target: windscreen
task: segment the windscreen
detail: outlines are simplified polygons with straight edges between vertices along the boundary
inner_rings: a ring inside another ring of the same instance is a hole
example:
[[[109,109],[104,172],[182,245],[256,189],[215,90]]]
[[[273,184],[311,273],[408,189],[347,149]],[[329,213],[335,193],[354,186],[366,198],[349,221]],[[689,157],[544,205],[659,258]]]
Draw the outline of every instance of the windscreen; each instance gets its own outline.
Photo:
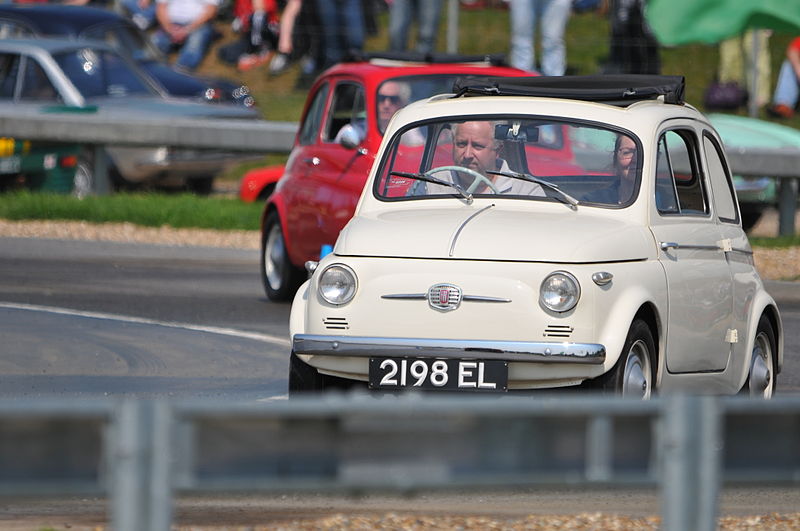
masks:
[[[632,133],[575,121],[525,116],[527,117],[473,117],[466,119],[438,119],[415,124],[398,132],[392,140],[381,161],[374,191],[379,198],[385,200],[413,200],[452,197],[500,196],[509,198],[560,201],[607,207],[625,206],[633,202],[638,191],[641,172],[639,154],[641,143]]]

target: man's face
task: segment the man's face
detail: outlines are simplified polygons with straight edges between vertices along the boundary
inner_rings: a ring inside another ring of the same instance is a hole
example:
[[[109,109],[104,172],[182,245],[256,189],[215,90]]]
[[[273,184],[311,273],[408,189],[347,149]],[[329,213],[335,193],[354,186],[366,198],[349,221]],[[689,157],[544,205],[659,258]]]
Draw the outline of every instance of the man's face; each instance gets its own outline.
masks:
[[[400,86],[394,82],[386,82],[379,89],[377,97],[378,122],[380,130],[384,132],[393,115],[401,108],[405,105],[400,94]]]
[[[496,170],[497,149],[495,146],[492,123],[488,122],[467,122],[456,126],[453,148],[453,156],[454,164],[465,167],[486,175],[486,170]]]

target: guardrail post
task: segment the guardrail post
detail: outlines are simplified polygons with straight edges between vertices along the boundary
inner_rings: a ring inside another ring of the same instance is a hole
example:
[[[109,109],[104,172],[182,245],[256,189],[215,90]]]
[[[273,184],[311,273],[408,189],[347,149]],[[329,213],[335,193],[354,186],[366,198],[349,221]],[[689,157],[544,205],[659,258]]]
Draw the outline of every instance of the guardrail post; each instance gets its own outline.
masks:
[[[778,200],[779,206],[779,236],[793,236],[795,233],[795,227],[796,211],[798,195],[798,187],[797,178],[781,178],[778,183],[779,191],[779,196]]]
[[[146,465],[148,446],[146,439],[146,411],[142,403],[134,399],[127,399],[119,404],[115,412],[111,451],[111,483],[110,487],[112,528],[116,531],[138,531],[146,529],[146,517],[147,505],[146,500],[149,495],[147,476],[148,469]]]
[[[161,402],[157,403],[126,398],[118,407],[115,414],[111,451],[111,512],[112,528],[116,531],[170,531],[172,503],[170,456],[170,434],[171,416],[168,404]]]
[[[661,434],[663,463],[662,494],[661,511],[664,531],[714,531],[716,527],[717,499],[719,490],[721,438],[719,405],[714,397],[692,397],[684,395],[666,397],[663,430]]]
[[[111,193],[111,182],[109,176],[107,155],[104,146],[95,144],[90,147],[92,154],[93,167],[92,172],[93,177],[92,184],[92,191],[97,195],[107,195]]]

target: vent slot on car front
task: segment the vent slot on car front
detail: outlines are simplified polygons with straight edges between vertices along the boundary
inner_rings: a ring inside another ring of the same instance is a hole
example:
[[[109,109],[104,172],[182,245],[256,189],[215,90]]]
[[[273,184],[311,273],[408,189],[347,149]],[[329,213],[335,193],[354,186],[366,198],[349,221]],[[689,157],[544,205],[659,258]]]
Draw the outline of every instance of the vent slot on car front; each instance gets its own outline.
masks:
[[[349,325],[346,318],[338,317],[328,317],[323,320],[323,324],[325,325],[326,329],[335,330],[344,330],[349,329]]]
[[[566,338],[570,337],[571,333],[573,332],[574,328],[568,325],[550,325],[546,327],[543,335],[546,337],[555,337]]]

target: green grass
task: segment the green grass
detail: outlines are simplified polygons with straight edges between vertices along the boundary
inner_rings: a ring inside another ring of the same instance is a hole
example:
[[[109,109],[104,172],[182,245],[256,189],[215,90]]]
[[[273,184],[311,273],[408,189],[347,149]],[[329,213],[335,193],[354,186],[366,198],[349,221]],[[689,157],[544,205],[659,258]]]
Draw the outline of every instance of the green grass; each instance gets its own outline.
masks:
[[[756,247],[777,248],[785,248],[797,246],[800,246],[800,236],[796,235],[794,236],[781,236],[772,238],[764,237],[751,237],[749,238],[751,245]]]
[[[221,230],[258,230],[262,203],[245,203],[237,199],[200,197],[189,194],[130,194],[122,193],[109,196],[91,197],[81,200],[70,196],[51,194],[23,192],[0,194],[0,218],[11,220],[79,220],[98,223],[109,222],[127,222],[150,227],[169,226],[179,228],[201,228]]]

